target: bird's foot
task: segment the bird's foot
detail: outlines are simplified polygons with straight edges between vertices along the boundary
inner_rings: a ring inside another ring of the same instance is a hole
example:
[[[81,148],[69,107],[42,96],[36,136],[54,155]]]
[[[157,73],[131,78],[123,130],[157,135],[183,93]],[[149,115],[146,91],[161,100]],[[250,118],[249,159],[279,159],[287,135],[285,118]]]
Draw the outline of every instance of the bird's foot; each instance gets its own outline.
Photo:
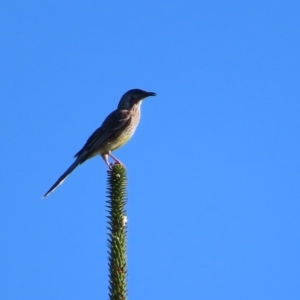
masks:
[[[112,172],[112,169],[115,164],[120,164],[117,162],[112,162],[114,163],[110,163],[108,166],[108,168],[107,172],[110,173]]]
[[[125,166],[122,162],[118,161],[116,161],[109,164],[109,169],[106,171],[109,173],[113,172],[112,171],[113,166],[116,165],[122,165],[124,168]]]

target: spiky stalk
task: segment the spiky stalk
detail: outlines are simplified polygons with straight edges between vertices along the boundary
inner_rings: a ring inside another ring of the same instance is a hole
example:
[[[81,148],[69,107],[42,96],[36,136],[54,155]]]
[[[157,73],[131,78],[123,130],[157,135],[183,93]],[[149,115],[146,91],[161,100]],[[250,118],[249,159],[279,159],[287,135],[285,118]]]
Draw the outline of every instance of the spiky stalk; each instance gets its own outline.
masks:
[[[126,237],[127,233],[127,218],[125,206],[126,205],[127,195],[126,189],[127,183],[126,170],[124,166],[116,163],[112,168],[111,172],[108,173],[107,201],[108,215],[108,249],[109,258],[108,256],[109,264],[109,300],[123,300],[127,299],[127,256],[126,249],[127,241]]]

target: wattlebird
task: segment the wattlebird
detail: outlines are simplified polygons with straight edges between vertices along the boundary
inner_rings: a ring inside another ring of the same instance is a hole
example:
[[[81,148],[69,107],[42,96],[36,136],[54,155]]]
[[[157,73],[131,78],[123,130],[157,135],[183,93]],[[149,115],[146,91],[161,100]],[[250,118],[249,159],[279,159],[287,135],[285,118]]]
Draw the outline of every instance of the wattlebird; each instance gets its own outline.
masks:
[[[111,167],[107,157],[111,157],[115,162],[115,163],[122,164],[120,160],[115,157],[111,152],[119,148],[128,142],[133,135],[138,125],[140,118],[142,100],[150,96],[155,96],[157,93],[148,92],[138,89],[133,89],[128,91],[121,97],[117,109],[107,116],[103,123],[89,138],[83,147],[75,156],[76,160],[59,178],[47,192],[44,196],[44,198],[56,189],[77,166],[83,163],[87,160],[99,154],[104,160],[108,167]]]

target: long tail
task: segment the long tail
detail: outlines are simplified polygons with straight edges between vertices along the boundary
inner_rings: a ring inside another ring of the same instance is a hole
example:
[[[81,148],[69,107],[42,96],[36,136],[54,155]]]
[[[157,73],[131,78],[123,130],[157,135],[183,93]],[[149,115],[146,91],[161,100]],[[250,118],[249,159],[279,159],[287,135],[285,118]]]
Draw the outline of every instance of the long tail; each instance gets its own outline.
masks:
[[[44,198],[45,198],[52,192],[61,184],[63,183],[63,182],[66,178],[80,163],[79,159],[77,159],[64,173],[64,174],[59,177],[59,178],[47,192],[43,197]]]

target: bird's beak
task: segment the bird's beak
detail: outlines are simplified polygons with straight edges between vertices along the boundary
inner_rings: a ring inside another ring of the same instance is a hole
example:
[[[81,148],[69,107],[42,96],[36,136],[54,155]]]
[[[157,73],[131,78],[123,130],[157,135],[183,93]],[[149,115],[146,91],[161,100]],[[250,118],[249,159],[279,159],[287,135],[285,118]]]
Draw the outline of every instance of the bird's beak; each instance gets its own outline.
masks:
[[[156,96],[157,94],[153,92],[147,92],[146,95],[146,97],[151,96]]]

